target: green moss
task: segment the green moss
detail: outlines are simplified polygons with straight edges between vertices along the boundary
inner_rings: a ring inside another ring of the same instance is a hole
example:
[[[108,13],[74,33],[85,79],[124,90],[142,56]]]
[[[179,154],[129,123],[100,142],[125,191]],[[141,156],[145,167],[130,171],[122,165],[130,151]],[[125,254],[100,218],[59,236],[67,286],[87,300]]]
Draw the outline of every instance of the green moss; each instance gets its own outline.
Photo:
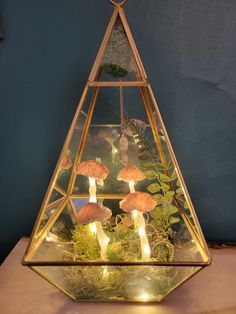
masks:
[[[101,65],[103,66],[101,67],[104,72],[112,76],[112,77],[119,78],[123,78],[128,72],[126,70],[115,64],[111,64],[112,63],[108,64]]]
[[[93,235],[89,229],[88,225],[77,225],[73,231],[72,232],[73,254],[73,260],[94,260],[99,259],[100,255],[100,247],[97,239],[95,235]]]

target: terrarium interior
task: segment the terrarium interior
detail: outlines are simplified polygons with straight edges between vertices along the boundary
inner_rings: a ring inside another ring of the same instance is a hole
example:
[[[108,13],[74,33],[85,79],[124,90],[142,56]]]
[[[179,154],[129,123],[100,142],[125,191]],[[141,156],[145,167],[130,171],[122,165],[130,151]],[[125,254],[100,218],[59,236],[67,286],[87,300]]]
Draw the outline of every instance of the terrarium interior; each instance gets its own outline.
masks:
[[[145,80],[145,75],[132,47],[121,8],[115,8],[111,30],[101,58],[93,70],[93,80],[89,80],[67,138],[37,221],[33,233],[24,261],[45,278],[74,299],[79,300],[128,301],[159,301],[165,296],[209,262],[209,256],[204,239],[162,121],[149,85]]]

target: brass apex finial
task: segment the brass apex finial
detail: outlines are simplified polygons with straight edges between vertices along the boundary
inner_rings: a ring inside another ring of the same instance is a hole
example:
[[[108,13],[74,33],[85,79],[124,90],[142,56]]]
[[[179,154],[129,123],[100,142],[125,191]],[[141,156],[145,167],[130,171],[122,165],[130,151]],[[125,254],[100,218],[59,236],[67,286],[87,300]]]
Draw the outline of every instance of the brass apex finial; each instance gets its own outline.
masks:
[[[120,6],[120,7],[124,5],[124,3],[128,0],[124,0],[119,2],[120,1],[116,2],[115,0],[108,0],[115,6]]]

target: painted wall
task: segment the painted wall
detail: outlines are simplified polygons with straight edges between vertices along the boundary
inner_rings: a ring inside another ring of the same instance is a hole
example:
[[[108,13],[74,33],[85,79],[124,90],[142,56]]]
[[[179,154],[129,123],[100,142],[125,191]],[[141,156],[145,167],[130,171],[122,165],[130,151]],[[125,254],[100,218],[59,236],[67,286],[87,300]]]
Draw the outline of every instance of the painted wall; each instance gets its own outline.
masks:
[[[236,240],[235,180],[236,176],[235,158],[236,150],[236,43],[236,2],[232,0],[197,0],[193,1],[183,0],[128,0],[125,7],[127,16],[129,22],[151,83],[157,96],[160,108],[205,235],[208,240]],[[2,260],[21,236],[30,234],[78,102],[111,14],[112,8],[106,0],[59,0],[43,1],[29,0],[1,0],[0,11],[4,25],[5,39],[0,42],[0,53],[1,163],[0,188],[1,196],[0,219],[0,255]]]

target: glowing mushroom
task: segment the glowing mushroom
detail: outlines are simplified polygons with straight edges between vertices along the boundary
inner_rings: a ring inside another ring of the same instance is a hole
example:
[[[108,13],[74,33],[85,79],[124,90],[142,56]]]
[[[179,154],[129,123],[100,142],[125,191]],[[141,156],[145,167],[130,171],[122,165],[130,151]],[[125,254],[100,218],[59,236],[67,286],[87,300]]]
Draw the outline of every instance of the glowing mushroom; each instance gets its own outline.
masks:
[[[104,206],[100,206],[98,203],[94,203],[88,202],[80,208],[80,210],[77,214],[76,219],[77,217],[77,222],[81,224],[87,224],[91,223],[95,221],[101,221],[101,222],[111,217],[112,213],[110,209]]]
[[[87,176],[89,179],[90,186],[89,187],[89,203],[97,203],[96,190],[96,180],[104,180],[108,176],[109,172],[108,168],[103,165],[102,163],[92,160],[88,160],[80,163],[76,166],[75,170],[76,174]],[[95,221],[88,224],[91,232],[95,234],[97,234],[98,241],[100,245],[101,249],[101,259],[105,259],[107,247],[110,240],[106,235],[103,230],[102,226],[101,221]]]
[[[80,210],[77,214],[77,222],[81,224],[95,224],[96,228],[97,237],[101,248],[101,259],[105,260],[106,256],[107,246],[109,242],[109,239],[104,233],[101,222],[111,217],[112,213],[110,209],[108,208],[95,203],[88,202],[80,208]]]
[[[136,192],[134,186],[135,182],[141,181],[145,179],[146,177],[144,173],[137,167],[134,165],[130,166],[127,166],[120,170],[119,174],[118,172],[117,180],[127,182],[129,185],[130,193]],[[134,209],[132,213],[132,214],[134,221],[135,228],[137,227],[136,218],[138,214],[136,210]]]
[[[145,221],[143,215],[144,212],[150,212],[156,207],[157,203],[156,199],[148,193],[142,192],[134,192],[129,194],[118,204],[120,204],[120,208],[127,212],[132,212],[135,207],[137,214],[137,216],[135,217],[138,228],[138,232],[140,240],[142,256],[142,259],[146,261],[150,259],[150,248],[145,228]]]
[[[132,207],[129,210],[132,214],[135,229],[138,229],[141,245],[142,255],[142,259],[147,261],[150,257],[150,249],[147,238],[145,228],[145,221],[143,217],[142,211],[140,208],[141,204],[137,204],[137,209],[134,202],[131,202]],[[134,165],[130,166],[127,166],[120,170],[118,174],[117,179],[119,181],[123,181],[129,183],[130,194],[126,197],[122,202],[121,200],[120,205],[124,207],[124,205],[123,201],[125,201],[128,196],[134,194],[136,199],[135,189],[134,186],[135,182],[144,180],[146,177],[144,173],[137,167]],[[146,194],[147,195],[153,199],[148,193],[144,193],[144,198]],[[143,203],[143,199],[141,205],[144,206]],[[156,202],[155,200],[155,205],[152,209],[156,206]],[[145,208],[144,212],[148,211]],[[121,208],[125,210],[123,207],[121,207]],[[141,193],[143,192],[138,192]]]

